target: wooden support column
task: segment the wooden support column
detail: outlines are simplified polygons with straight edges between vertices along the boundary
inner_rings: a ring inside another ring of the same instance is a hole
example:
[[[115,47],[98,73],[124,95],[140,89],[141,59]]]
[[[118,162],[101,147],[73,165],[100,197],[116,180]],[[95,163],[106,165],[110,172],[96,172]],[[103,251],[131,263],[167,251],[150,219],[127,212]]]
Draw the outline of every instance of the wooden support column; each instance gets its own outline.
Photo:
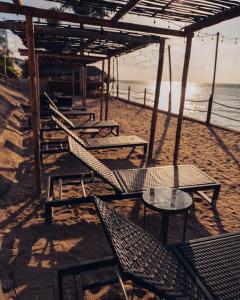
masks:
[[[87,91],[87,69],[85,64],[83,67],[83,99],[82,104],[85,108],[86,105]]]
[[[171,112],[172,100],[172,72],[171,57],[171,49],[169,44],[168,46],[168,52],[169,68],[169,81],[170,85],[169,94],[168,111],[169,112]]]
[[[116,69],[117,83],[117,100],[119,97],[119,69],[118,66],[119,68],[118,63],[118,58],[116,58]]]
[[[38,103],[39,119],[40,117],[40,91],[41,93],[40,88],[40,80],[39,65],[39,59],[38,55],[34,54],[36,55],[36,68],[37,84],[37,93]]]
[[[108,66],[107,81],[106,99],[105,110],[105,120],[108,120],[108,112],[109,106],[110,90],[110,74],[111,60],[109,56],[108,61]]]
[[[178,118],[177,125],[176,133],[175,146],[173,162],[174,165],[177,165],[178,161],[179,150],[181,138],[181,134],[183,118],[184,108],[186,90],[188,73],[190,59],[192,42],[192,36],[187,38],[185,53],[184,63],[182,76],[181,91],[180,105]]]
[[[86,66],[82,66],[81,69],[81,73],[80,71],[81,77],[81,88],[80,93],[82,100],[82,105],[85,106],[86,106],[86,79],[87,81],[86,74]]]
[[[212,108],[213,100],[215,89],[216,70],[217,66],[218,51],[219,41],[219,31],[217,34],[216,45],[215,56],[214,69],[212,85],[212,89],[211,94],[209,98],[208,108],[207,115],[206,123],[209,124],[210,124],[211,118]]]
[[[131,88],[132,87],[128,86],[128,103],[130,100],[130,94]]]
[[[34,162],[35,168],[36,178],[36,187],[37,195],[40,196],[41,194],[41,178],[40,155],[40,150],[39,131],[40,125],[39,112],[38,95],[37,80],[37,76],[36,72],[37,68],[35,52],[34,35],[34,26],[32,17],[26,15],[26,34],[28,53],[28,64],[30,84],[30,93],[31,107],[32,117],[33,139],[33,143],[35,163]]]
[[[74,101],[75,93],[75,74],[73,70],[72,73],[72,97]]]
[[[102,63],[102,68],[101,83],[101,91],[100,106],[100,120],[103,120],[103,108],[104,92],[104,74],[105,64],[105,60],[103,60]]]
[[[163,40],[160,45],[159,50],[159,57],[157,74],[156,87],[155,92],[155,96],[154,105],[152,113],[151,127],[149,143],[148,160],[150,160],[152,159],[154,144],[155,135],[157,120],[158,109],[159,103],[160,91],[162,79],[163,68],[164,60],[165,44],[165,40]]]

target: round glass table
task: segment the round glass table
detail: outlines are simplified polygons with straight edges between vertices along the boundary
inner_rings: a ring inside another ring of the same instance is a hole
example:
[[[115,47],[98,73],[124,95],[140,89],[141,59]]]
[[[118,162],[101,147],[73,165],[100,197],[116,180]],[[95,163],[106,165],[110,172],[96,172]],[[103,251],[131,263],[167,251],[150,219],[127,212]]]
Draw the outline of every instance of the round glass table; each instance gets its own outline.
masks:
[[[185,240],[186,229],[187,223],[188,209],[193,205],[193,200],[191,196],[187,193],[175,188],[159,187],[161,188],[149,188],[143,193],[142,198],[144,205],[144,227],[145,229],[146,207],[154,211],[158,212],[162,214],[160,239],[162,243],[165,244],[167,243],[168,228],[169,222],[169,216],[182,213],[185,214],[184,222],[183,235],[183,240]]]

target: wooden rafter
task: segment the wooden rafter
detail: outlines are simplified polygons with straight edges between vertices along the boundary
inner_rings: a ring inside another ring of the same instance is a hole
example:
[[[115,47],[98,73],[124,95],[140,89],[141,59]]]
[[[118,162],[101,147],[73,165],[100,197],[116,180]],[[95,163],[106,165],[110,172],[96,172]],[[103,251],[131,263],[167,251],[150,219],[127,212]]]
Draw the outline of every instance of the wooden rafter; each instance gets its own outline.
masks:
[[[114,22],[118,21],[120,19],[131,10],[137,5],[140,0],[129,0],[127,4],[124,6],[113,16],[111,20]]]
[[[210,26],[212,26],[224,21],[232,19],[240,16],[240,6],[236,6],[236,7],[230,9],[216,15],[208,18],[204,20],[198,22],[194,24],[188,25],[190,26],[185,27],[185,32],[194,32]]]
[[[127,43],[160,43],[162,39],[161,37],[155,36],[137,35],[118,32],[98,31],[94,30],[84,29],[65,27],[50,27],[43,25],[35,25],[35,33],[66,37],[87,38],[93,41],[96,39],[110,40],[116,42],[122,42],[123,40]],[[23,22],[9,21],[0,21],[0,28],[7,29],[23,31],[25,26]]]
[[[27,6],[25,5],[20,7],[9,3],[0,2],[0,12],[8,13],[12,14],[25,15],[34,17],[38,18],[51,19],[68,22],[86,24],[95,26],[99,26],[118,29],[125,30],[155,34],[160,34],[165,35],[185,37],[189,35],[184,32],[177,30],[161,28],[144,25],[124,22],[113,22],[110,20],[96,18],[78,15],[72,13],[60,12]]]

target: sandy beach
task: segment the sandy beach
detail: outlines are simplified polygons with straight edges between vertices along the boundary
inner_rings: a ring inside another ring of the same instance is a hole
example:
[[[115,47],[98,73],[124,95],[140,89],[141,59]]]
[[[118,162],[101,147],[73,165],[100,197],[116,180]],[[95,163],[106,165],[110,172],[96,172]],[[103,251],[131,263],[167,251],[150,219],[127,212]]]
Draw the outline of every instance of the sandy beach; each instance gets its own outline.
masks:
[[[21,128],[25,113],[24,111],[28,101],[21,93],[0,86],[0,192],[0,266],[0,281],[6,299],[42,299],[47,300],[53,299],[54,271],[57,267],[63,266],[111,254],[111,250],[106,239],[93,205],[89,204],[80,206],[59,208],[54,210],[53,224],[49,225],[44,223],[44,212],[43,208],[44,198],[38,200],[34,195],[34,170],[31,146],[31,133]],[[194,197],[194,204],[189,216],[187,230],[187,239],[194,239],[226,232],[232,232],[240,230],[240,174],[239,170],[240,158],[240,134],[191,121],[184,120],[180,151],[179,164],[192,164],[208,174],[221,184],[221,190],[217,205],[217,209],[214,213],[210,206],[198,196]],[[152,111],[116,100],[110,102],[110,118],[120,124],[120,134],[134,134],[148,141]],[[171,165],[173,156],[176,126],[176,118],[159,113],[152,166],[160,166]],[[47,156],[44,160],[43,179],[45,184],[47,174],[63,172],[72,173],[80,172],[81,164],[69,154]],[[125,159],[129,150],[105,150],[93,153],[111,168],[121,168],[138,167],[141,157],[141,151],[136,151],[129,160]],[[140,199],[135,201],[130,199],[122,201],[115,201],[111,204],[122,214],[127,216],[138,223],[142,224],[143,209]],[[86,293],[87,299],[119,299],[119,290],[117,286]],[[177,242],[181,240],[182,216],[178,216],[170,219],[169,242]],[[159,235],[161,216],[148,210],[147,225],[147,230],[155,236]],[[81,186],[66,186],[64,190],[64,198],[82,195]],[[101,194],[112,193],[112,189],[105,184],[99,183],[94,187],[95,194]],[[134,299],[155,299],[153,295],[137,287]],[[88,105],[90,111],[96,112],[96,118],[100,117],[98,100],[91,100]],[[70,279],[66,283],[66,299],[72,299],[72,283]],[[128,281],[126,288],[129,294],[132,290],[132,285]],[[90,185],[86,190],[90,191],[94,186]]]

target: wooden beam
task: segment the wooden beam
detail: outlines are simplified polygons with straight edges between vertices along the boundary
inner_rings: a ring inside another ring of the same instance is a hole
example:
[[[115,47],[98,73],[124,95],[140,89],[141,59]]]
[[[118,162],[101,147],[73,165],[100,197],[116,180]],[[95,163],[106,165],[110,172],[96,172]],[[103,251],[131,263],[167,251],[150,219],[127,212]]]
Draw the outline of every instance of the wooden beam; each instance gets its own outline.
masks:
[[[77,60],[82,61],[80,60],[85,61],[85,60],[94,62],[102,60],[106,58],[106,56],[96,56],[90,55],[92,56],[82,55],[77,55],[66,53],[54,53],[47,51],[39,50],[35,50],[36,54],[40,57],[46,57],[64,59]],[[27,55],[27,49],[18,49],[20,54],[20,55],[25,56]]]
[[[190,34],[182,31],[177,30],[154,27],[140,24],[136,24],[124,22],[113,22],[110,20],[103,19],[84,16],[71,13],[57,11],[38,8],[33,7],[25,5],[20,7],[9,3],[4,2],[0,2],[0,12],[21,15],[25,15],[38,18],[51,19],[68,22],[82,24],[86,24],[95,26],[99,26],[118,29],[149,33],[153,34],[157,34],[186,37]]]
[[[13,2],[15,5],[22,6],[24,5],[24,1],[22,0],[13,0]]]
[[[230,20],[231,19],[236,18],[240,16],[240,5],[237,6],[226,10],[213,16],[206,18],[201,21],[197,21],[196,23],[189,25],[185,27],[184,32],[188,33],[192,33],[201,29],[215,25],[224,21]]]
[[[156,85],[155,94],[154,105],[152,113],[151,127],[149,143],[148,160],[148,161],[152,159],[153,153],[154,144],[157,119],[159,104],[160,92],[162,79],[163,67],[164,62],[165,44],[165,40],[160,44],[159,51],[159,57],[157,75]]]
[[[108,61],[108,65],[107,80],[107,84],[106,97],[105,112],[105,120],[108,120],[108,114],[109,106],[110,90],[110,71],[111,59],[109,56]]]
[[[180,101],[180,105],[178,118],[177,125],[176,133],[175,146],[173,162],[174,165],[177,165],[178,161],[179,152],[181,137],[182,124],[183,120],[184,107],[186,91],[188,72],[190,59],[192,42],[192,37],[188,37],[190,38],[187,38],[185,53],[184,63],[182,77],[181,96]]]
[[[35,165],[36,185],[37,195],[40,196],[41,194],[41,178],[40,155],[40,147],[39,136],[40,120],[38,94],[37,79],[37,75],[36,73],[37,69],[36,58],[34,48],[34,29],[33,20],[31,16],[26,16],[26,34],[28,49],[28,67],[29,71],[30,91],[31,108],[32,114],[33,141],[34,155],[35,160],[34,165]]]
[[[129,0],[127,4],[124,6],[113,16],[111,20],[114,22],[118,21],[120,19],[131,10],[137,5],[140,0]]]

